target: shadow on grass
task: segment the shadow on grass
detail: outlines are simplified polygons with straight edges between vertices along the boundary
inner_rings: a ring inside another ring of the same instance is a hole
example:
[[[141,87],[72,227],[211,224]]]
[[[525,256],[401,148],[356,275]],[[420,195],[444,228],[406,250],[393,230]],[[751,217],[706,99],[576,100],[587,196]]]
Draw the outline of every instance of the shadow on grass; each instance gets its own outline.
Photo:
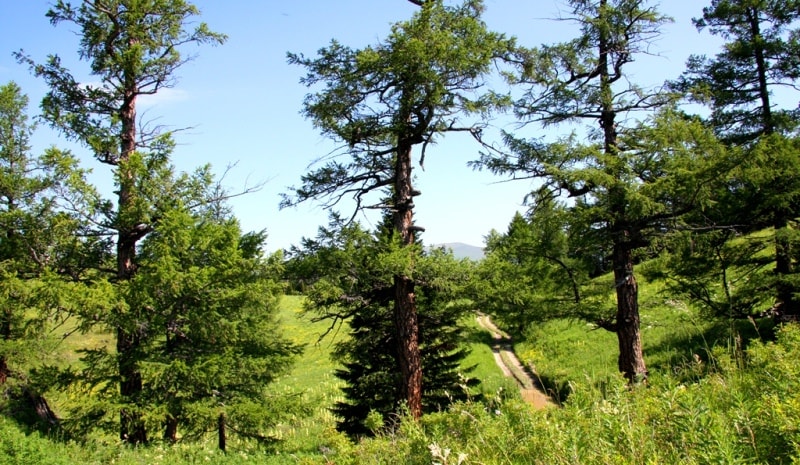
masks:
[[[676,373],[687,370],[681,370],[693,364],[707,363],[711,361],[713,348],[722,347],[739,352],[747,349],[751,341],[758,340],[772,340],[775,336],[775,323],[770,317],[751,320],[746,319],[728,320],[717,320],[710,323],[704,330],[692,333],[674,334],[666,338],[660,343],[648,348],[651,359],[658,361],[650,365],[654,369]]]
[[[477,327],[469,327],[464,329],[463,337],[465,342],[471,344],[478,344],[490,346],[496,343],[492,336],[487,330]]]

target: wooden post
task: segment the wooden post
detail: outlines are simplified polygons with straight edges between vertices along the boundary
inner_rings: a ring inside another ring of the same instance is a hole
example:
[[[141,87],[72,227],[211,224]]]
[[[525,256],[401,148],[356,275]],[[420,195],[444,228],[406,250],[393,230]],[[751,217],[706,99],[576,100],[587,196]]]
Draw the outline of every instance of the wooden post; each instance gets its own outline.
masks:
[[[220,412],[218,419],[218,446],[221,451],[226,452],[226,423],[225,416],[224,412]]]

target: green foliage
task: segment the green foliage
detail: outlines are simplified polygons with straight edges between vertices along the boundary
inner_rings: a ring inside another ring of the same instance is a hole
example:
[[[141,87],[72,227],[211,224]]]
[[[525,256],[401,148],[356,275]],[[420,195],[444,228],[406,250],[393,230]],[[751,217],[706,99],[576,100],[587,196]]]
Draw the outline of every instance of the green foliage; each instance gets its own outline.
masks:
[[[44,79],[51,88],[42,105],[44,119],[70,137],[88,146],[100,161],[115,165],[128,154],[122,154],[124,138],[129,137],[130,123],[121,113],[135,103],[136,96],[155,94],[160,90],[174,85],[174,73],[187,59],[179,53],[182,46],[193,43],[223,43],[226,36],[210,31],[204,22],[189,30],[184,26],[199,13],[195,6],[183,0],[149,0],[145,1],[109,0],[81,4],[75,8],[71,3],[58,0],[46,14],[54,25],[64,22],[75,24],[81,32],[80,57],[89,62],[91,71],[103,85],[84,85],[62,66],[59,56],[50,56],[45,64],[38,64],[31,58],[18,52],[17,59],[30,65],[33,72]],[[158,150],[158,133],[147,133],[141,141],[128,140],[127,144],[144,144]]]
[[[737,144],[753,141],[765,134],[790,132],[797,127],[798,112],[797,108],[779,108],[773,100],[773,89],[793,84],[800,76],[797,65],[800,55],[800,39],[796,25],[800,13],[800,3],[793,0],[779,2],[763,0],[712,0],[711,5],[703,9],[703,17],[692,20],[699,30],[707,29],[712,34],[722,37],[727,42],[721,51],[712,58],[694,55],[688,59],[686,72],[674,85],[695,101],[709,105],[712,110],[709,123],[728,141]]]
[[[703,379],[692,383],[681,383],[659,375],[649,389],[628,390],[620,377],[596,388],[581,382],[571,382],[572,395],[562,407],[534,412],[518,401],[507,401],[495,409],[487,409],[481,404],[456,404],[449,411],[425,416],[421,425],[404,421],[393,436],[364,441],[354,452],[356,463],[409,464],[448,463],[524,464],[579,463],[591,464],[680,463],[792,463],[800,457],[796,424],[797,406],[796,384],[797,368],[797,328],[791,325],[781,332],[776,343],[757,343],[745,354],[723,350],[715,352],[714,366]]]
[[[59,0],[46,14],[54,25],[65,22],[74,24],[80,31],[79,57],[89,63],[90,72],[100,84],[84,85],[67,69],[62,66],[59,56],[50,56],[44,64],[39,64],[21,52],[16,54],[18,60],[29,65],[34,74],[44,79],[50,90],[42,101],[43,119],[66,136],[88,147],[99,161],[112,166],[115,185],[116,202],[97,200],[93,205],[103,217],[97,224],[102,235],[115,236],[117,257],[114,278],[122,283],[132,278],[137,270],[137,243],[153,230],[164,213],[202,199],[206,191],[198,190],[208,179],[207,173],[198,172],[195,176],[176,177],[168,160],[174,145],[170,133],[143,123],[137,115],[138,97],[152,95],[174,84],[176,70],[188,60],[180,51],[187,44],[222,43],[226,37],[209,30],[204,23],[190,28],[190,23],[199,10],[183,0],[104,0],[82,3],[78,6]],[[113,312],[105,314],[104,323],[115,328],[117,343],[117,372],[114,381],[118,382],[120,397],[131,406],[120,410],[120,437],[133,444],[147,442],[147,432],[144,426],[142,368],[139,364],[145,351],[140,345],[153,329],[140,324],[149,320],[148,310],[127,299],[131,297],[127,289],[117,290]],[[103,416],[107,413],[100,408],[96,416]],[[107,370],[113,364],[99,364]]]
[[[242,235],[236,221],[192,214],[183,208],[165,212],[155,230],[143,242],[138,260],[139,268],[133,279],[118,285],[124,302],[131,307],[125,319],[115,320],[111,327],[130,325],[141,337],[136,355],[143,376],[143,391],[135,400],[135,406],[155,428],[163,422],[174,425],[172,431],[164,434],[173,441],[179,425],[182,437],[197,437],[214,429],[220,414],[224,414],[231,429],[245,436],[258,436],[283,415],[290,414],[289,404],[283,403],[284,412],[271,408],[278,401],[265,395],[265,388],[288,368],[299,348],[280,335],[275,316],[279,295],[280,257],[263,257],[259,249],[265,238],[263,234]],[[95,396],[114,402],[117,394],[110,383],[115,373],[114,356],[105,347],[88,352],[84,360],[88,368],[77,380],[93,386]],[[89,418],[113,412],[95,405],[91,410],[76,413]]]
[[[99,302],[107,303],[94,285],[95,274],[87,269],[107,255],[107,243],[103,240],[81,238],[92,211],[87,201],[96,195],[84,180],[85,172],[77,167],[77,160],[69,153],[52,147],[37,157],[30,153],[29,140],[35,128],[27,119],[27,98],[14,82],[0,86],[0,351],[0,382],[4,394],[3,411],[26,423],[44,422],[48,428],[56,421],[55,415],[46,408],[35,413],[30,401],[39,398],[49,387],[36,373],[54,362],[54,347],[62,337],[55,332],[63,329],[68,318],[81,312],[95,312]]]
[[[747,350],[711,336],[706,322],[659,294],[659,282],[642,284],[644,332],[652,345],[650,385],[647,389],[630,389],[616,372],[613,350],[609,350],[608,333],[590,330],[586,325],[557,321],[549,322],[536,331],[519,353],[540,351],[549,364],[536,364],[545,374],[563,368],[562,379],[569,380],[566,399],[561,406],[538,412],[509,396],[494,396],[491,403],[471,402],[453,404],[443,411],[427,414],[419,423],[400,415],[392,429],[353,445],[329,430],[315,432],[301,450],[281,447],[269,453],[251,446],[225,455],[215,452],[209,443],[185,442],[172,447],[154,446],[127,449],[110,442],[90,441],[81,445],[69,442],[54,442],[37,434],[25,435],[5,419],[0,421],[0,461],[11,463],[135,463],[327,463],[356,464],[360,463],[405,464],[457,463],[462,456],[462,464],[577,463],[789,463],[800,458],[796,422],[798,412],[797,386],[800,343],[797,325],[788,325],[778,332],[776,342],[752,342]],[[659,353],[677,351],[679,356],[658,361]],[[297,311],[298,298],[292,296],[288,310]],[[314,373],[302,385],[309,386],[321,377]],[[319,323],[313,325],[316,332],[326,328]]]
[[[715,57],[693,56],[688,60],[686,73],[672,86],[687,94],[688,99],[707,105],[711,111],[707,124],[728,143],[741,149],[744,155],[735,165],[731,178],[719,193],[720,208],[701,225],[723,225],[739,231],[752,231],[768,227],[774,229],[774,250],[775,276],[773,280],[764,279],[762,290],[771,289],[775,303],[772,310],[778,319],[797,319],[800,314],[800,304],[795,296],[800,280],[796,275],[796,229],[794,222],[797,215],[797,146],[798,109],[781,104],[776,92],[791,94],[800,75],[796,66],[800,56],[800,37],[797,22],[800,17],[799,2],[747,1],[714,0],[694,22],[699,30],[708,29],[711,34],[722,37],[726,42]]]
[[[570,234],[567,223],[567,209],[548,198],[541,198],[536,207],[525,217],[518,212],[511,221],[505,234],[492,234],[487,238],[486,257],[476,266],[476,274],[468,287],[468,294],[478,309],[494,316],[515,334],[521,334],[530,324],[552,318],[576,316],[580,310],[582,285],[589,275],[586,264],[582,263],[571,253]]]
[[[518,69],[506,75],[512,83],[523,86],[523,97],[516,103],[515,110],[520,119],[540,121],[548,125],[574,121],[578,118],[595,119],[612,104],[621,111],[643,110],[660,106],[669,100],[666,94],[650,91],[622,78],[626,65],[632,62],[638,54],[646,53],[649,46],[660,33],[660,27],[672,21],[642,0],[626,0],[592,1],[577,0],[567,2],[571,17],[581,28],[574,39],[560,43],[542,45],[534,48],[518,47],[515,52]],[[605,52],[598,53],[598,47],[602,41]]]
[[[414,279],[416,300],[419,307],[420,345],[423,368],[423,407],[425,411],[438,411],[455,400],[465,398],[474,381],[465,378],[459,363],[467,354],[459,343],[463,331],[459,324],[467,309],[457,302],[460,290],[469,276],[468,263],[457,261],[449,254],[436,250],[423,254],[418,246],[401,247],[384,234],[377,237],[365,231],[357,224],[344,224],[334,216],[329,229],[321,228],[316,240],[303,240],[304,249],[295,249],[287,267],[295,278],[303,278],[308,284],[306,309],[318,319],[331,319],[331,329],[346,321],[350,337],[335,344],[334,356],[343,366],[335,375],[347,383],[343,389],[346,400],[337,403],[333,410],[341,419],[339,428],[351,435],[359,436],[376,432],[367,425],[376,413],[381,416],[380,427],[388,425],[402,408],[403,398],[396,349],[397,343],[392,310],[394,276],[403,271]]]
[[[354,50],[335,41],[319,51],[316,60],[289,52],[289,63],[304,66],[309,73],[300,81],[309,87],[323,85],[324,89],[306,97],[303,112],[323,134],[346,145],[343,150],[350,158],[348,162],[332,161],[302,177],[303,186],[294,190],[293,196],[284,196],[283,205],[287,206],[310,199],[326,199],[326,205],[335,205],[343,196],[353,194],[359,209],[366,193],[381,192],[394,181],[394,153],[400,144],[424,144],[421,157],[425,157],[425,147],[443,133],[453,130],[465,130],[472,126],[462,126],[459,119],[468,114],[485,114],[505,102],[491,92],[480,92],[494,59],[509,49],[512,43],[501,34],[487,31],[480,18],[482,3],[475,0],[456,6],[447,6],[440,0],[426,1],[410,20],[395,24],[389,36],[378,45]]]
[[[581,312],[604,328],[617,333],[620,351],[619,368],[632,381],[646,377],[639,325],[638,290],[634,269],[635,253],[651,245],[654,238],[673,228],[683,215],[707,203],[708,184],[717,178],[719,158],[725,149],[700,122],[686,117],[669,106],[674,97],[660,90],[644,90],[630,79],[627,70],[637,55],[646,53],[647,47],[669,19],[640,0],[603,0],[590,2],[570,1],[573,20],[581,27],[577,37],[571,41],[529,49],[517,49],[516,73],[508,77],[512,83],[521,87],[523,95],[515,104],[515,112],[522,122],[538,122],[543,126],[597,122],[597,128],[586,127],[559,137],[528,140],[507,132],[504,136],[508,151],[487,151],[474,165],[511,178],[535,178],[544,182],[535,200],[566,196],[574,199],[569,206],[569,226],[584,259],[595,259],[602,271],[608,263],[613,271],[617,305],[614,317],[598,316],[596,311]],[[635,112],[646,115],[639,118],[617,119]]]
[[[762,233],[736,238],[733,230],[720,230],[697,234],[686,233],[673,236],[669,241],[669,252],[665,251],[658,259],[643,268],[643,273],[653,279],[658,278],[666,280],[671,295],[684,298],[705,311],[708,316],[726,318],[745,318],[759,315],[771,308],[773,300],[775,275],[770,265],[774,260],[769,253],[773,250],[768,236]]]

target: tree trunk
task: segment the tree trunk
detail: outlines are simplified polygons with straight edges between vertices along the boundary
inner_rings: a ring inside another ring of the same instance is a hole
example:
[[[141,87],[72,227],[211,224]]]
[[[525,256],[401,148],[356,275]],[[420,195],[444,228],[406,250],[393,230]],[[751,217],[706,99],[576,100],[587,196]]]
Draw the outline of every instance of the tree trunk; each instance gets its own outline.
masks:
[[[781,234],[787,226],[790,215],[781,211],[776,211],[773,223],[775,237],[775,272],[778,276],[777,292],[777,316],[779,320],[796,320],[800,314],[800,306],[794,297],[794,288],[787,280],[792,271],[792,264],[790,240]],[[761,105],[762,131],[765,136],[769,136],[775,132],[775,123],[771,111],[771,107],[768,76],[769,71],[761,39],[760,26],[758,12],[755,8],[748,8],[747,13],[752,41],[755,45],[753,52],[757,68],[759,96]]]
[[[394,317],[398,348],[397,352],[402,378],[402,394],[406,399],[410,414],[417,420],[422,414],[422,372],[417,309],[413,281],[410,277],[398,275],[394,277],[395,296]],[[395,230],[406,247],[413,245],[415,239],[413,225],[413,200],[411,142],[401,142],[398,146],[395,174],[394,198],[395,210],[393,221]]]
[[[640,319],[638,305],[638,286],[633,271],[632,253],[623,241],[619,241],[614,245],[613,262],[617,300],[616,331],[618,339],[619,348],[618,369],[630,383],[646,382],[648,375],[643,355],[640,328]]]
[[[172,415],[168,415],[165,423],[164,438],[166,440],[173,444],[177,442],[177,437],[178,421],[176,417]]]
[[[396,296],[394,312],[394,320],[397,336],[399,363],[403,380],[402,393],[406,400],[409,411],[413,418],[418,419],[422,414],[422,371],[418,335],[418,320],[414,290],[414,284],[412,280],[402,276],[396,276],[394,280]]]
[[[59,423],[59,419],[49,406],[49,405],[44,396],[28,388],[24,388],[24,395],[30,405],[31,408],[39,419],[43,423],[49,426],[54,426]]]
[[[775,271],[778,280],[777,285],[777,311],[776,318],[780,321],[797,321],[800,317],[800,305],[794,295],[796,289],[788,279],[794,271],[792,260],[791,239],[785,234],[790,225],[783,212],[776,212],[776,218],[773,223],[775,238]]]
[[[9,374],[9,370],[6,359],[5,355],[0,355],[0,386],[6,383]]]
[[[131,279],[135,272],[136,243],[141,237],[134,221],[120,219],[129,217],[128,212],[133,203],[134,181],[134,174],[127,162],[136,149],[136,102],[135,85],[128,87],[129,92],[126,96],[119,113],[122,125],[119,162],[116,167],[119,172],[119,182],[117,214],[117,277],[120,282]],[[140,342],[140,334],[138,330],[130,330],[120,325],[117,329],[117,350],[120,390],[123,403],[138,405],[143,386],[137,358]],[[122,408],[120,412],[120,439],[131,444],[147,443],[147,433],[139,411]]]
[[[218,419],[218,448],[225,453],[226,449],[226,419],[224,413],[220,413]]]
[[[646,382],[647,372],[643,356],[638,305],[638,286],[633,271],[631,232],[626,220],[627,212],[627,201],[624,187],[612,186],[608,193],[608,206],[610,214],[615,218],[610,229],[613,246],[612,264],[614,271],[617,305],[616,321],[614,326],[618,339],[619,350],[618,369],[630,383]],[[598,44],[598,68],[600,79],[601,116],[599,121],[604,137],[604,152],[608,155],[619,156],[618,134],[615,120],[617,111],[614,105],[614,95],[609,68],[609,56],[613,52],[607,32],[601,28]],[[611,166],[608,173],[621,183],[624,175]],[[608,1],[600,0],[600,15],[605,13]]]
[[[0,337],[4,340],[9,340],[11,337],[11,327],[10,318],[11,320],[10,310],[4,310],[2,314],[2,321],[0,321]],[[0,354],[0,385],[5,383],[10,373],[7,363],[7,359],[5,354]]]
[[[752,41],[755,45],[753,51],[757,69],[759,96],[761,103],[762,130],[764,135],[770,135],[776,130],[771,111],[771,107],[768,76],[769,70],[766,62],[764,46],[761,37],[758,13],[755,8],[748,8],[747,13]]]

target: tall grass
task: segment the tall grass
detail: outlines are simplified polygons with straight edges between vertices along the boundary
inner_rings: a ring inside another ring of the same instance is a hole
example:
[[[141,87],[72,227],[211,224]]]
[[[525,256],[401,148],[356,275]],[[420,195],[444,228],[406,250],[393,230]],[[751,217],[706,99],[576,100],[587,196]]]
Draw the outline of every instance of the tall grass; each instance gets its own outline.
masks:
[[[310,405],[310,416],[285,423],[272,432],[283,439],[274,449],[264,449],[234,442],[226,455],[215,450],[213,441],[131,449],[108,440],[95,439],[84,443],[62,442],[33,433],[27,434],[10,420],[0,419],[0,464],[199,464],[463,464],[611,464],[800,463],[800,327],[793,324],[779,330],[775,342],[740,343],[754,328],[704,320],[687,307],[644,288],[642,304],[643,338],[650,374],[648,387],[630,388],[616,371],[616,341],[614,335],[574,321],[551,322],[533,329],[517,345],[519,355],[536,364],[536,369],[565,392],[561,405],[537,411],[510,393],[516,389],[498,373],[486,338],[472,325],[466,337],[473,350],[466,364],[478,364],[473,375],[484,379],[484,399],[455,404],[449,410],[424,416],[420,423],[399,416],[395,427],[376,437],[353,444],[334,430],[334,420],[326,410],[338,397],[337,381],[331,376],[334,366],[328,357],[330,339],[315,344],[327,323],[311,323],[301,313],[301,298],[291,296],[283,301],[281,315],[287,335],[309,346],[296,367],[272,388],[279,392],[293,392]]]
[[[441,451],[449,450],[448,463],[481,464],[613,464],[797,463],[800,458],[800,356],[800,328],[792,326],[782,330],[776,343],[754,343],[746,354],[715,349],[712,367],[685,367],[681,369],[705,370],[704,376],[691,383],[679,382],[668,372],[653,374],[649,387],[631,388],[619,377],[603,389],[591,382],[570,382],[572,393],[562,407],[534,411],[521,402],[510,400],[493,410],[476,403],[459,405],[444,413],[426,416],[420,424],[405,422],[395,435],[364,442],[355,451],[354,463],[409,464],[444,463]]]

